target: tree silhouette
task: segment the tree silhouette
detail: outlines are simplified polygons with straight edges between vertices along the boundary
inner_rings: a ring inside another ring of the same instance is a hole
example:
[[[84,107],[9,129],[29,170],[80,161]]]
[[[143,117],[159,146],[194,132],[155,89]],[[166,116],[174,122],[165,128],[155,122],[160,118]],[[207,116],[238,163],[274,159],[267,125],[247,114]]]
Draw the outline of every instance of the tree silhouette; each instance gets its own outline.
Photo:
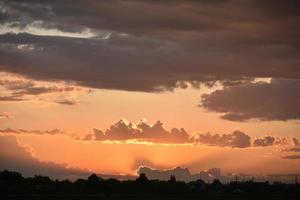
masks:
[[[148,179],[145,173],[141,173],[137,179],[135,180],[142,183],[144,183],[148,182]]]
[[[94,174],[90,175],[87,179],[77,179],[76,181],[62,180],[57,180],[53,181],[49,177],[40,175],[29,178],[23,178],[21,174],[17,172],[4,171],[0,171],[0,199],[7,199],[6,197],[2,198],[3,195],[51,195],[62,195],[62,198],[52,198],[56,200],[65,199],[63,195],[87,195],[87,200],[90,195],[104,195],[115,200],[114,195],[118,196],[127,195],[133,197],[135,196],[145,200],[146,195],[157,195],[158,198],[162,195],[171,195],[185,199],[186,196],[193,195],[199,195],[199,199],[203,195],[214,197],[216,195],[230,196],[231,195],[237,195],[243,199],[257,198],[264,197],[264,198],[277,196],[275,199],[300,199],[300,188],[298,184],[287,184],[276,182],[272,183],[266,182],[242,181],[223,184],[217,179],[210,184],[206,183],[201,179],[187,183],[176,180],[175,176],[170,176],[170,181],[148,180],[147,175],[142,172],[136,180],[126,180],[122,181],[114,179],[103,179]],[[30,197],[23,199],[32,199]],[[44,199],[51,199],[50,197]]]
[[[173,175],[171,175],[169,181],[169,182],[174,183],[176,182],[176,177]]]
[[[88,182],[88,183],[92,184],[96,184],[100,183],[100,179],[101,180],[96,174],[93,174],[89,176],[87,180]]]

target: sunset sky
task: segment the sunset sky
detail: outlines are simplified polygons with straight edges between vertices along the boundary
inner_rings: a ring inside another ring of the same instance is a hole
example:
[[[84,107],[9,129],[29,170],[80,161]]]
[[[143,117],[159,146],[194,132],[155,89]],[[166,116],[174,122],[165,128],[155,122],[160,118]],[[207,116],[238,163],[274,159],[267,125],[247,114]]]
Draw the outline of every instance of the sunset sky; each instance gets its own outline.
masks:
[[[80,175],[88,171],[104,174],[135,174],[138,167],[142,165],[159,169],[166,169],[178,166],[187,167],[194,173],[214,167],[221,168],[223,173],[274,174],[300,173],[300,0],[215,0],[211,1],[197,0],[63,0],[0,0],[0,170],[7,169],[20,171],[28,175],[41,173],[55,176]]]

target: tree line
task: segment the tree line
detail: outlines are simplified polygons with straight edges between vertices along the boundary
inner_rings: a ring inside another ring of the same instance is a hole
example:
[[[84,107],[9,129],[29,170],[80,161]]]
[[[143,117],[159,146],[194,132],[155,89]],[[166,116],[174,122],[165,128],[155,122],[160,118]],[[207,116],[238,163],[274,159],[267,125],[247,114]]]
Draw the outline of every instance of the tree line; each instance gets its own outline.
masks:
[[[46,176],[37,175],[33,177],[24,178],[20,173],[5,170],[0,172],[0,194],[3,195],[127,195],[176,195],[181,196],[202,195],[206,196],[227,195],[234,195],[253,196],[257,195],[264,196],[284,196],[285,198],[289,196],[300,197],[300,188],[298,184],[288,184],[277,182],[272,183],[266,182],[254,182],[254,180],[244,181],[233,181],[229,183],[223,184],[219,180],[215,180],[211,183],[206,183],[200,179],[196,181],[187,182],[177,181],[175,176],[171,176],[169,181],[149,180],[146,175],[142,173],[134,180],[130,180],[104,179],[94,174],[90,175],[87,179],[78,179],[74,181],[66,180],[53,180]]]

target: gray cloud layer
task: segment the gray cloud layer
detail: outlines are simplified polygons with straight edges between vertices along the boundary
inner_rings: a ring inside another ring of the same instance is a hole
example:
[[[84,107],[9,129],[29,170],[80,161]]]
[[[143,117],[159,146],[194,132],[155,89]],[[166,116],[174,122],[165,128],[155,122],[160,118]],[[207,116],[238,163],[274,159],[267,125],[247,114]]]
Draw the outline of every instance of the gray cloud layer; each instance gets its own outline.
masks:
[[[5,169],[18,171],[22,173],[22,174],[26,176],[41,175],[45,175],[49,176],[53,178],[67,178],[87,176],[89,172],[83,170],[71,168],[67,168],[66,166],[58,164],[51,162],[43,162],[32,156],[32,155],[28,149],[24,147],[19,145],[17,141],[15,136],[0,136],[0,147],[1,145],[0,154],[0,170],[5,170]]]
[[[46,130],[45,131],[39,130],[33,130],[21,129],[17,129],[8,128],[4,129],[0,129],[0,133],[5,133],[22,134],[32,134],[30,133],[35,134],[41,134],[39,135],[46,134],[54,135],[61,134],[66,134],[66,133],[58,129]]]
[[[300,148],[292,148],[284,150],[285,151],[298,152],[300,152]]]
[[[300,155],[290,155],[288,156],[281,157],[284,159],[300,159]]]
[[[80,87],[74,86],[70,86],[65,83],[56,84],[50,83],[36,82],[31,80],[25,79],[17,79],[16,77],[10,78],[4,75],[0,83],[0,88],[3,92],[3,95],[0,95],[0,102],[20,102],[35,99],[41,101],[48,101],[59,104],[64,105],[74,105],[78,103],[76,99],[72,99],[67,95],[72,93],[81,92],[90,92],[92,91]],[[51,94],[56,95],[55,99],[47,97],[43,95],[48,95]]]
[[[227,87],[202,96],[201,104],[206,110],[223,113],[222,118],[227,120],[236,121],[244,121],[253,119],[266,120],[295,120],[300,119],[300,108],[299,104],[300,100],[300,80],[272,79],[270,83],[261,82],[255,83],[249,83],[236,86]]]
[[[293,148],[291,148],[283,150],[283,151],[288,152],[300,152],[300,144],[298,139],[296,138],[292,138],[293,142],[295,147]],[[293,158],[292,156],[291,158]]]
[[[2,79],[4,80],[0,80],[0,86],[4,87],[7,91],[9,95],[2,97],[1,101],[20,101],[24,100],[25,96],[28,95],[38,95],[50,93],[55,93],[70,92],[75,91],[80,89],[75,87],[69,86],[60,87],[53,85],[55,86],[39,86],[35,84],[35,82],[28,80],[16,80]]]
[[[238,83],[242,80],[247,80],[256,77],[267,77],[300,78],[299,59],[300,30],[299,1],[295,0],[277,1],[244,0],[188,1],[177,0],[173,1],[127,0],[98,1],[94,0],[39,1],[33,0],[26,1],[10,0],[1,2],[0,19],[1,24],[5,25],[0,36],[0,70],[18,73],[32,78],[46,80],[60,80],[73,81],[85,86],[100,88],[142,91],[155,91],[170,90],[181,85],[177,82],[189,81],[195,84],[199,82],[210,84],[217,80],[221,80],[228,84]],[[48,30],[58,30],[64,32],[75,33],[84,32],[87,28],[95,35],[90,38],[77,38],[66,36],[37,35],[36,32],[28,30],[28,26],[34,26],[39,29]],[[19,34],[9,33],[11,29],[17,29]]]

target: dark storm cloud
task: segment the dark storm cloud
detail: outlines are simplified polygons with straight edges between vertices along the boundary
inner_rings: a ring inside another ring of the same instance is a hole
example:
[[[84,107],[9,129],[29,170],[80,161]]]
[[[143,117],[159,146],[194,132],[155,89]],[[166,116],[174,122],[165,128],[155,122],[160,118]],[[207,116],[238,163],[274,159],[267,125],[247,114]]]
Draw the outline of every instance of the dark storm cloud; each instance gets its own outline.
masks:
[[[98,1],[92,0],[40,1],[32,0],[26,1],[10,0],[2,2],[0,11],[4,32],[0,37],[0,70],[18,73],[38,80],[61,80],[72,81],[85,86],[99,88],[154,92],[168,90],[185,85],[178,82],[188,81],[196,85],[200,82],[212,85],[217,79],[228,84],[236,84],[255,77],[267,77],[300,78],[299,59],[300,30],[299,9],[299,1],[267,1],[251,0],[236,1],[220,0],[208,1],[146,1],[126,0]],[[30,34],[27,28],[37,21],[41,22],[37,28],[57,30],[75,33],[82,32],[88,28],[96,36],[89,38],[75,38],[58,36],[39,36]],[[9,28],[20,29],[21,34],[9,34]]]
[[[41,174],[49,176],[53,178],[61,178],[59,179],[65,178],[80,177],[88,175],[89,171],[79,170],[81,169],[68,168],[64,165],[58,164],[51,162],[43,162],[32,156],[32,154],[29,149],[19,145],[17,141],[15,136],[0,136],[0,144],[1,148],[0,153],[0,170],[3,170],[7,169],[21,172],[23,174],[26,176],[30,176],[37,175]]]
[[[117,30],[121,32],[129,32],[147,34],[151,34],[156,31],[160,32],[165,30],[186,31],[204,30],[230,26],[232,22],[274,22],[275,19],[298,19],[299,15],[299,2],[296,0],[278,1],[264,1],[254,0],[231,1],[225,0],[207,1],[203,0],[195,1],[184,1],[180,0],[170,1],[158,1],[148,0],[144,1],[134,0],[111,0],[113,1],[80,0],[72,1],[74,0],[58,1],[45,0],[41,1],[33,0],[26,1],[11,0],[4,1],[3,5],[6,10],[1,12],[6,18],[8,22],[13,20],[23,22],[29,22],[35,20],[42,20],[49,23],[49,26],[54,25],[63,30],[68,30],[68,28],[74,31],[74,26],[91,27],[91,28],[109,30]]]
[[[191,12],[195,1],[169,1],[168,3],[161,1],[121,1],[117,0],[109,1],[93,1],[77,0],[75,4],[73,0],[65,1],[23,1],[21,4],[20,1],[6,1],[3,7],[8,8],[6,12],[1,13],[6,16],[7,21],[13,20],[18,21],[29,22],[37,19],[49,22],[48,26],[55,25],[64,30],[77,30],[73,27],[89,27],[97,29],[114,30],[125,32],[145,34],[146,32],[150,32],[170,30],[195,30],[204,28],[219,27],[222,21],[214,25],[204,18],[203,19],[195,12]],[[212,15],[214,13],[203,13],[204,16]],[[206,6],[210,4],[205,3],[199,5]],[[216,12],[218,8],[210,8]],[[181,8],[182,5],[186,5],[186,8]],[[21,20],[22,17],[26,19]]]
[[[197,134],[193,139],[195,143],[197,143],[215,146],[226,147],[244,148],[252,146],[251,145],[251,140],[250,136],[240,131],[236,130],[230,134],[213,134],[213,135],[209,133],[203,134]]]
[[[251,83],[229,87],[219,90],[217,90],[209,94],[202,96],[201,106],[202,106],[209,111],[223,113],[222,118],[227,120],[236,121],[242,121],[254,119],[265,120],[280,120],[284,121],[289,120],[295,120],[300,119],[300,109],[299,105],[300,99],[300,80],[272,79],[270,83],[261,82],[255,83]]]

